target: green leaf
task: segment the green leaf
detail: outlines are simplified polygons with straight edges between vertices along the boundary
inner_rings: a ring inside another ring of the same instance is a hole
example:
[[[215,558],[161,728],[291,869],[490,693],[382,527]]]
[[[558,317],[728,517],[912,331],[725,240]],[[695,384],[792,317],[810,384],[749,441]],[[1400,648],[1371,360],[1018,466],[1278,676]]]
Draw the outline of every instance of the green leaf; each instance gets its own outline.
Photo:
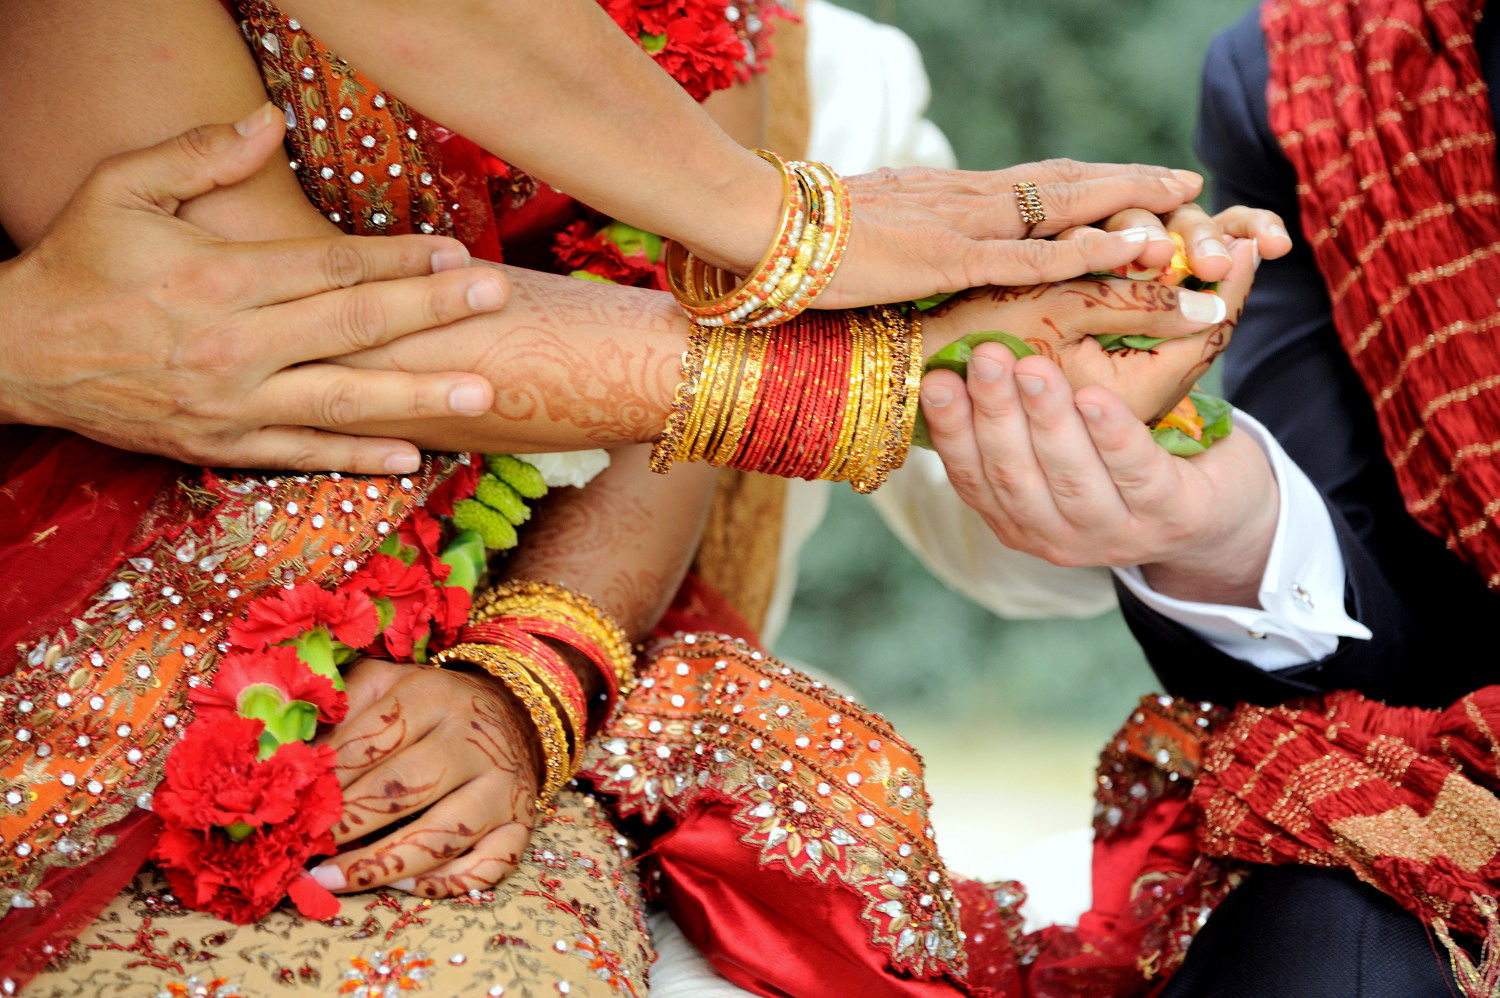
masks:
[[[1167,339],[1126,334],[1108,334],[1093,337],[1106,352],[1116,352],[1129,349],[1133,350],[1150,351]]]
[[[394,621],[395,610],[393,601],[388,597],[378,597],[372,600],[377,613],[377,623],[379,631],[383,631]]]
[[[457,586],[472,594],[487,567],[483,537],[478,532],[470,530],[461,533],[447,546],[439,560],[450,567],[451,571],[446,581],[446,586]]]
[[[265,726],[260,738],[262,758],[269,757],[266,748],[269,742],[272,753],[277,745],[297,741],[309,741],[316,733],[318,710],[314,704],[304,701],[286,701],[281,690],[268,684],[253,684],[243,689],[238,698],[238,711],[241,716],[261,720]]]
[[[303,662],[309,666],[314,673],[328,677],[336,689],[342,690],[346,687],[337,667],[335,655],[334,643],[327,629],[321,625],[295,638],[280,644],[294,648]]]
[[[667,43],[667,36],[665,33],[659,34],[653,34],[643,33],[639,36],[641,47],[649,54],[654,54],[658,53],[664,49]]]
[[[1195,390],[1188,393],[1204,422],[1203,433],[1204,441],[1210,445],[1229,435],[1233,428],[1232,405],[1223,399],[1205,392]]]
[[[939,293],[920,299],[916,300],[911,303],[914,307],[920,311],[925,311],[935,307],[953,297],[958,292],[949,292],[947,293]]]
[[[397,533],[392,532],[376,550],[379,553],[397,558],[409,567],[414,563],[419,552],[416,548],[402,543]]]
[[[616,284],[617,282],[607,277],[586,270],[578,269],[570,272],[568,276],[575,278],[594,281],[604,283]]]
[[[431,637],[431,630],[419,639],[413,642],[412,658],[415,663],[422,664],[426,663],[428,656],[428,648]]]
[[[660,259],[663,243],[662,237],[617,220],[602,230],[600,235],[614,243],[626,257],[644,254],[653,265]]]
[[[1035,350],[1017,336],[1001,331],[983,331],[969,334],[949,344],[928,359],[923,372],[941,369],[951,370],[966,379],[968,363],[973,358],[973,348],[981,343],[992,342],[1000,343],[1007,347],[1016,359],[1037,354]],[[912,445],[929,449],[934,449],[924,415],[919,408],[913,431]]]
[[[1192,457],[1205,452],[1208,448],[1203,444],[1196,441],[1176,427],[1159,427],[1151,431],[1154,439],[1171,454],[1181,457]]]

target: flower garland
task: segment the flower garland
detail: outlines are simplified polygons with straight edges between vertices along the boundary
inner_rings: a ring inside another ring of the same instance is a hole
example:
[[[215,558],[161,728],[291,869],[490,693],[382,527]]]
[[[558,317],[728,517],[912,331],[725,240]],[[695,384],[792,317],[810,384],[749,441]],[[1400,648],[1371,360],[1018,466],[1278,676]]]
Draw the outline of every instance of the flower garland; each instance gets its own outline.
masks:
[[[572,277],[664,291],[669,290],[664,263],[664,242],[661,237],[621,222],[606,220],[602,223],[580,219],[555,236],[553,252],[559,264]]]
[[[768,22],[772,16],[796,17],[776,2],[762,4],[749,0],[598,0],[612,19],[696,100],[703,101],[715,91],[726,89],[766,69],[765,60],[774,54],[768,40],[772,30]]]
[[[473,592],[488,568],[488,551],[516,546],[515,528],[531,516],[523,498],[539,499],[549,490],[540,472],[526,461],[503,455],[475,455],[396,528],[356,574],[331,591],[312,583],[286,586],[256,598],[229,631],[213,684],[197,687],[188,695],[199,719],[169,755],[153,807],[165,826],[152,853],[184,904],[242,925],[257,920],[288,896],[305,916],[325,920],[338,912],[338,901],[305,872],[309,860],[336,852],[331,829],[343,810],[334,749],[310,744],[321,727],[341,723],[349,709],[340,667],[366,655],[419,664],[456,640],[469,615]]]

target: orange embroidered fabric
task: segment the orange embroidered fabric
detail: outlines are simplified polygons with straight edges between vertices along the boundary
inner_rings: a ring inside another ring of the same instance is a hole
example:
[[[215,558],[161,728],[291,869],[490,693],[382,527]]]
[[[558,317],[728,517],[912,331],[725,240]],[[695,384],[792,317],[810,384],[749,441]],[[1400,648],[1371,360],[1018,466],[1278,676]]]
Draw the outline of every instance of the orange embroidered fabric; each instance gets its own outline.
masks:
[[[11,908],[10,931],[25,932],[13,917],[35,911],[39,927],[78,890],[65,876],[98,860],[123,865],[126,878],[145,853],[127,860],[110,852],[127,840],[148,849],[155,831],[141,831],[166,755],[192,718],[186,692],[213,672],[225,630],[251,600],[270,587],[299,582],[335,583],[348,576],[455,466],[453,458],[429,458],[418,475],[384,478],[330,475],[233,476],[183,469],[166,482],[142,524],[151,523],[150,540],[117,554],[119,561],[75,619],[48,634],[32,636],[17,646],[18,666],[0,682],[0,903]],[[16,960],[3,959],[7,977]],[[45,929],[67,934],[68,924]]]
[[[662,878],[647,881],[661,892],[687,934],[728,977],[762,992],[767,985],[800,995],[855,993],[854,979],[834,974],[822,982],[806,979],[804,961],[779,962],[753,950],[774,940],[778,951],[804,931],[820,938],[809,951],[825,958],[829,947],[856,942],[855,953],[873,944],[897,974],[881,978],[887,994],[927,994],[929,978],[950,994],[943,977],[964,981],[967,970],[956,891],[934,845],[920,758],[883,720],[741,641],[710,632],[669,638],[650,651],[638,686],[609,724],[590,743],[581,776],[618,799],[617,814],[674,826],[651,850]],[[717,916],[740,927],[736,936],[705,930],[710,900]],[[839,902],[828,888],[848,899],[853,918],[831,916]],[[731,834],[746,848],[724,850],[724,835]]]
[[[1269,121],[1297,175],[1303,227],[1331,296],[1334,321],[1345,349],[1374,404],[1385,447],[1410,514],[1478,569],[1492,588],[1500,584],[1500,534],[1493,519],[1500,496],[1500,325],[1500,212],[1493,121],[1473,37],[1483,0],[1363,0],[1269,0],[1262,14],[1270,62]]]

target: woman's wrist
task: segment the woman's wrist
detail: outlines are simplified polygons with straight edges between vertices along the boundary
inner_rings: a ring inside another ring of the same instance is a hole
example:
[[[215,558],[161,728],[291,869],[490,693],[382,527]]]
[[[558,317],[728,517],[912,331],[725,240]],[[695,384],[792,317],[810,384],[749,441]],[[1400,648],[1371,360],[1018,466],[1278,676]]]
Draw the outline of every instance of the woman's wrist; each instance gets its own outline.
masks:
[[[934,309],[923,312],[921,318],[923,360],[929,359],[935,354],[967,333],[980,331],[973,321],[965,322],[962,318],[962,308]]]
[[[742,277],[748,275],[766,254],[778,226],[783,204],[783,186],[780,174],[775,166],[746,150],[738,159],[738,169],[728,173],[718,173],[709,196],[708,211],[688,220],[693,231],[677,237],[697,258]]]

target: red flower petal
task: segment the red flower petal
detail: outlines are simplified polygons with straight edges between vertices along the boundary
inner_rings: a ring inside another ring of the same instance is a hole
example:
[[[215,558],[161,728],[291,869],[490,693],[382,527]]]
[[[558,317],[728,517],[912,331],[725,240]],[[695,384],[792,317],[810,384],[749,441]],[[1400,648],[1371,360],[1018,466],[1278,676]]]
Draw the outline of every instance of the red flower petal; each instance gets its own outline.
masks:
[[[290,647],[273,647],[257,653],[232,652],[221,660],[211,687],[200,686],[189,691],[189,699],[197,708],[199,717],[238,715],[240,694],[247,686],[259,684],[268,685],[280,690],[285,699],[306,701],[318,707],[320,723],[339,724],[348,713],[347,696],[334,688],[330,679],[313,672]]]
[[[287,893],[302,915],[317,920],[325,920],[336,916],[340,910],[340,903],[337,897],[304,872],[287,886]]]
[[[435,487],[429,495],[425,504],[420,510],[432,515],[451,515],[453,511],[453,502],[472,496],[483,469],[482,454],[471,454],[468,465],[459,465],[447,480]]]

